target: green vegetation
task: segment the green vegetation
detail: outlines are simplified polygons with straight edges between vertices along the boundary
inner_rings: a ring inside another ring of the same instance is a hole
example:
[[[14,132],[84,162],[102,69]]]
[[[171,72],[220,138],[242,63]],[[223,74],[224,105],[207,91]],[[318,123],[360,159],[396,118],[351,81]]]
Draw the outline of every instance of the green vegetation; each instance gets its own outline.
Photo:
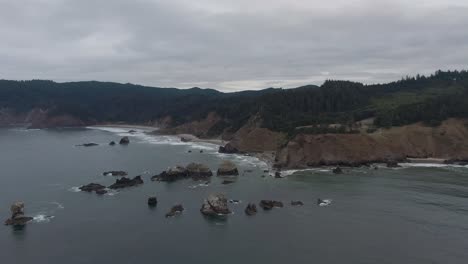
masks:
[[[140,123],[157,120],[166,116],[172,116],[175,125],[204,118],[211,112],[215,112],[224,119],[209,130],[208,135],[217,135],[225,131],[234,132],[241,127],[254,115],[262,120],[262,126],[275,131],[282,131],[290,134],[303,133],[356,133],[354,122],[368,118],[375,118],[374,126],[365,130],[374,132],[377,127],[399,126],[421,121],[433,126],[450,117],[468,117],[468,71],[439,71],[429,77],[417,76],[386,84],[366,85],[354,82],[329,80],[319,87],[311,85],[292,89],[270,89],[232,93],[222,93],[215,90],[195,88],[184,90],[169,88],[156,88],[127,84],[100,82],[82,82],[60,83],[39,80],[27,81],[16,81],[0,80],[0,108],[7,108],[19,112],[26,112],[34,108],[49,109],[51,115],[69,114],[89,123],[105,121],[112,122]]]

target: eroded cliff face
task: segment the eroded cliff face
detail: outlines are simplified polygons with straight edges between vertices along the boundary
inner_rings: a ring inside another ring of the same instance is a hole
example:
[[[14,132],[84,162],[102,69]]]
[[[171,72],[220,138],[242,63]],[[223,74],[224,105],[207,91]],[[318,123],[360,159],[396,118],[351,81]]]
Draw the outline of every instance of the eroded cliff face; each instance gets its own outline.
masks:
[[[283,148],[278,151],[276,158],[278,166],[288,168],[302,168],[310,166],[345,164],[354,165],[370,162],[376,162],[388,160],[400,160],[408,157],[425,158],[460,159],[464,160],[468,159],[468,120],[448,119],[438,127],[428,127],[418,124],[381,130],[371,134],[344,134],[298,135]]]
[[[275,132],[270,130],[266,128],[261,128],[261,119],[257,116],[252,116],[244,126],[234,133],[230,142],[234,147],[243,152],[253,152],[272,151],[276,151],[279,147],[285,143],[286,137],[285,133]]]
[[[81,120],[70,115],[55,115],[53,116],[49,115],[49,111],[44,109],[35,108],[27,112],[21,113],[13,111],[9,109],[0,109],[0,126],[4,126],[21,125],[26,126],[30,128],[40,128],[61,127],[84,126],[91,124]]]
[[[217,113],[212,112],[207,115],[207,117],[201,120],[197,120],[177,126],[171,128],[172,118],[170,117],[166,117],[161,119],[159,123],[163,125],[157,133],[164,134],[189,134],[194,135],[201,138],[205,138],[208,137],[208,133],[211,127],[212,127],[222,119],[216,114]]]

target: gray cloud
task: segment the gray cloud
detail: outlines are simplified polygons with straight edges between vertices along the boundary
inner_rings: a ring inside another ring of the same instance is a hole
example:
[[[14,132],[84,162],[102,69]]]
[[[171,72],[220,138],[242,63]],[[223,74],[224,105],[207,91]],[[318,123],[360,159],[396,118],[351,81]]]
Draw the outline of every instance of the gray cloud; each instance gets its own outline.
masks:
[[[28,0],[18,1],[0,0],[0,79],[51,79],[59,81],[94,80],[128,82],[156,86],[187,88],[193,86],[210,87],[226,91],[275,87],[293,87],[310,83],[319,84],[326,79],[348,79],[370,83],[390,81],[408,74],[429,73],[439,69],[464,69],[468,60],[468,35],[465,30],[468,23],[468,3],[462,0],[434,1],[415,0],[411,1],[367,0],[346,1],[286,0],[197,0],[151,0]]]

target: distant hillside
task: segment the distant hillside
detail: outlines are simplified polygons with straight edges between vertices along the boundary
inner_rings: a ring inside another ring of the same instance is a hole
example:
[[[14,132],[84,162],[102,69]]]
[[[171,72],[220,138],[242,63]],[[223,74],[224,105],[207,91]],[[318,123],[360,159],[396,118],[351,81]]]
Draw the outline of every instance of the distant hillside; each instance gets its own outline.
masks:
[[[80,82],[60,83],[39,80],[25,81],[0,80],[0,123],[18,122],[24,119],[33,123],[32,111],[43,110],[41,122],[35,122],[39,126],[60,125],[62,120],[69,120],[63,124],[69,125],[93,124],[107,122],[120,122],[138,124],[149,123],[175,127],[195,121],[202,121],[211,113],[216,115],[208,127],[205,135],[214,136],[224,133],[234,133],[255,117],[258,126],[274,131],[283,132],[292,136],[298,133],[355,133],[357,121],[368,119],[373,121],[367,126],[370,130],[382,127],[399,126],[422,121],[429,125],[435,125],[450,117],[468,118],[468,71],[439,71],[430,76],[417,76],[386,84],[366,85],[354,82],[329,80],[320,86],[311,85],[292,89],[270,89],[232,93],[222,93],[215,90],[195,88],[185,90],[170,88],[157,88],[128,84],[101,82]],[[71,118],[80,122],[70,122]],[[51,123],[46,123],[51,119],[55,120]]]

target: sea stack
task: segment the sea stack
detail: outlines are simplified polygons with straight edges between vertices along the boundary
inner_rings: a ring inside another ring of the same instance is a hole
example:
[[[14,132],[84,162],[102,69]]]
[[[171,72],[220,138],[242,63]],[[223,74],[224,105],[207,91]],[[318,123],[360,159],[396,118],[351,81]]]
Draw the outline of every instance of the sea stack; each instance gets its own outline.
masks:
[[[119,142],[119,144],[124,145],[126,145],[130,143],[130,141],[128,137],[126,136],[122,138]]]
[[[24,203],[22,202],[16,202],[11,205],[10,209],[11,213],[12,214],[10,218],[5,221],[5,225],[22,226],[23,226],[28,222],[32,220],[33,218],[24,215]]]

